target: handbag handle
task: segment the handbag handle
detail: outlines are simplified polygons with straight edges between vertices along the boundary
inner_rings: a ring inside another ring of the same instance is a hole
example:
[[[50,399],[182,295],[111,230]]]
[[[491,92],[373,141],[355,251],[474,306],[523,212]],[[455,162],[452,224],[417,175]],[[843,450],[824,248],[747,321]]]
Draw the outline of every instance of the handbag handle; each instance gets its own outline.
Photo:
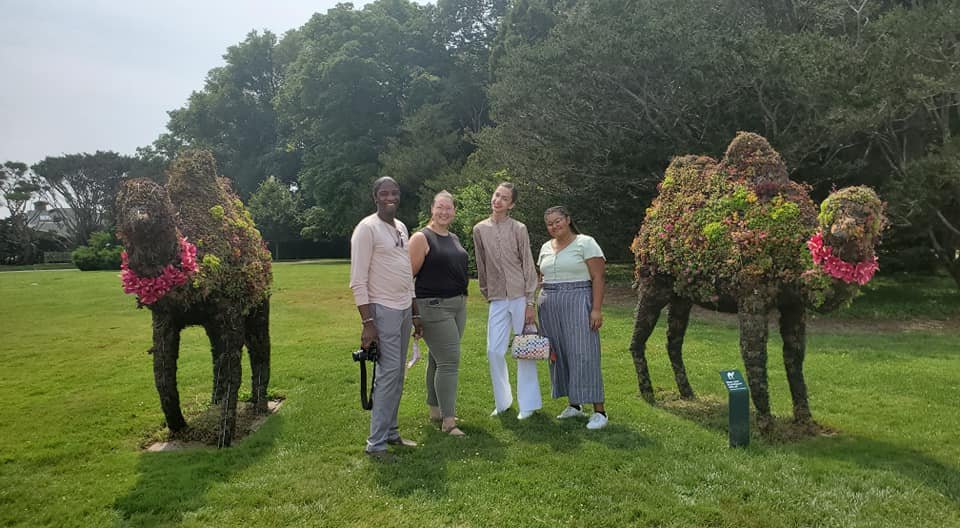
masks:
[[[536,324],[529,324],[525,325],[520,335],[539,335],[540,333],[538,328]]]

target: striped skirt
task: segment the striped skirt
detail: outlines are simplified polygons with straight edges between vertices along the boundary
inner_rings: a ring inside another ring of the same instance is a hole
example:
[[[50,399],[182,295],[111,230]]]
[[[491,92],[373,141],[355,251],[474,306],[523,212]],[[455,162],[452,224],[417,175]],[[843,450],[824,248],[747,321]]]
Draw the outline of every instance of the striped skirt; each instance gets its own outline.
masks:
[[[557,360],[550,363],[550,374],[553,398],[568,397],[571,404],[604,402],[604,391],[601,370],[599,333],[590,329],[590,314],[592,307],[592,290],[590,281],[544,283],[539,298],[539,319],[541,331],[550,341]]]

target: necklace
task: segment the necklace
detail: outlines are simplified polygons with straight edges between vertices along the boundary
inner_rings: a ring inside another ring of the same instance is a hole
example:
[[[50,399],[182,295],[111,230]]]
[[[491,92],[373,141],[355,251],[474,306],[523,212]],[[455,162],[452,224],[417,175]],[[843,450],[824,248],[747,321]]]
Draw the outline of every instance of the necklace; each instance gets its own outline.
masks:
[[[832,254],[832,247],[824,244],[822,231],[818,230],[807,243],[808,248],[815,264],[819,265],[827,274],[848,284],[855,282],[860,285],[866,284],[878,269],[878,260],[875,255],[855,264],[847,262]]]
[[[126,251],[121,252],[121,277],[124,292],[128,294],[136,294],[140,304],[151,305],[167,294],[172,288],[185,284],[191,275],[197,271],[198,267],[196,260],[197,248],[183,237],[179,235],[180,258],[179,269],[172,264],[168,264],[158,277],[139,277],[128,265],[128,256]]]

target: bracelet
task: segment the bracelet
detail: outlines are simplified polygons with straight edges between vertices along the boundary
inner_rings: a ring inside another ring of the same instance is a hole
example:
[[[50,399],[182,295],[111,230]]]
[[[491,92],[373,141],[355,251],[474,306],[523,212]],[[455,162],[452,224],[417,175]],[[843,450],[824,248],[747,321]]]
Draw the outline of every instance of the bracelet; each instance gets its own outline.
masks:
[[[421,316],[418,314],[414,314],[410,317],[413,319],[421,319]]]
[[[365,325],[369,323],[373,323],[374,322],[374,318],[370,317],[372,318],[364,319],[361,321],[363,325]]]
[[[526,306],[530,307],[534,307],[535,305],[535,303],[531,301],[528,301],[526,305]]]

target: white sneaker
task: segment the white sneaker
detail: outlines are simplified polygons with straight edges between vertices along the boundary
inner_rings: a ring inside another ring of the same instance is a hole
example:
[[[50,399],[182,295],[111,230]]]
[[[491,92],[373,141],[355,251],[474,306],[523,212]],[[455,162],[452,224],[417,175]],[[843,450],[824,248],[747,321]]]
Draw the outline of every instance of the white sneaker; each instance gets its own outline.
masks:
[[[520,411],[517,417],[518,420],[524,420],[528,418],[534,414],[536,410],[533,410],[529,411]]]
[[[581,410],[571,406],[567,406],[557,417],[557,419],[565,419],[569,418],[582,416],[586,416],[584,412]]]
[[[590,418],[586,426],[587,429],[594,430],[600,429],[606,426],[608,422],[608,418],[604,415],[599,413],[594,413]]]
[[[509,407],[506,409],[501,410],[496,408],[492,411],[490,415],[491,417],[495,417],[501,414],[506,411]]]

